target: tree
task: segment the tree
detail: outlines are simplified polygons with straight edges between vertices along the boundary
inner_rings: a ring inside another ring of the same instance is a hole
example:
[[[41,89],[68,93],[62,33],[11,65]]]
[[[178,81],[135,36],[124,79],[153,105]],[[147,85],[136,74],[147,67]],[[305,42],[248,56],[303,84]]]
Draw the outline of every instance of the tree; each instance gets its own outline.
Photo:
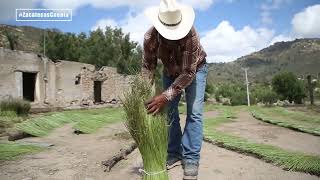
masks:
[[[116,67],[118,72],[124,74],[135,74],[140,71],[142,56],[142,49],[137,43],[130,40],[130,34],[124,34],[120,28],[112,28],[107,26],[104,30],[99,28],[96,30],[90,31],[88,35],[82,32],[78,35],[71,33],[65,33],[52,29],[47,31],[46,38],[46,56],[53,60],[62,60],[77,61],[92,64],[99,68],[106,66]],[[42,49],[43,47],[43,39],[39,42]]]
[[[306,95],[305,94],[305,89],[303,83],[304,82],[299,81],[295,75],[291,72],[281,72],[273,77],[272,82],[272,86],[275,92],[279,95],[281,100],[289,100],[290,102],[294,101],[296,103],[301,104],[303,99]]]

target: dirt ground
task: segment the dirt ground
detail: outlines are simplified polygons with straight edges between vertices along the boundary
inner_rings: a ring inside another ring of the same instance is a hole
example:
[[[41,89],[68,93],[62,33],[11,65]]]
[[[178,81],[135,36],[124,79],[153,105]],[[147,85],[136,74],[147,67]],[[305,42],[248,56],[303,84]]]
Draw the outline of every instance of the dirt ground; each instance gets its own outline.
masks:
[[[137,149],[126,158],[128,159],[122,161],[113,168],[111,172],[104,172],[104,168],[100,162],[109,158],[132,142],[128,139],[114,135],[126,131],[122,123],[118,123],[100,129],[99,131],[93,134],[83,134],[77,135],[73,133],[72,124],[68,124],[55,130],[49,136],[40,138],[38,137],[31,137],[20,140],[20,142],[26,142],[54,144],[48,150],[35,154],[24,156],[14,161],[6,161],[0,165],[0,179],[3,180],[131,180],[140,179],[140,174],[138,170],[142,167],[141,158]],[[252,180],[283,180],[287,179],[306,180],[320,179],[317,177],[302,173],[286,171],[258,159],[227,150],[204,142],[201,154],[201,164],[199,172],[199,180],[231,180],[235,179]],[[183,169],[179,166],[169,171],[171,180],[178,180],[182,179]],[[216,115],[215,111],[204,114],[208,116]],[[247,118],[245,114],[241,114],[240,119],[243,120]],[[298,135],[292,137],[288,135],[288,139],[299,137]],[[307,153],[310,147],[304,149],[299,147]],[[273,126],[267,127],[267,129],[274,127]],[[282,146],[281,142],[276,141]],[[302,143],[308,143],[308,142],[309,140]],[[311,138],[307,136],[304,138]]]
[[[285,128],[277,126],[257,120],[250,115],[249,112],[243,111],[238,114],[238,119],[233,119],[233,122],[223,124],[216,129],[221,131],[251,140],[255,142],[274,145],[288,150],[304,152],[310,154],[320,155],[320,137],[311,135],[306,133],[298,132]]]

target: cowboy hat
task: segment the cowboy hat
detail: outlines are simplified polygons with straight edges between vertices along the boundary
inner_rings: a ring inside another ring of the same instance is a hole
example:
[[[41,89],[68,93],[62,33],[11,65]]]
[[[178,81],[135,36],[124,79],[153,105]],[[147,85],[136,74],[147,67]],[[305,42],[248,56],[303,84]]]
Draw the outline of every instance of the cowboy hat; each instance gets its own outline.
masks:
[[[153,25],[160,34],[165,38],[171,40],[177,40],[181,39],[187,35],[191,29],[193,25],[195,17],[195,13],[192,7],[178,3],[174,0],[160,0],[160,7],[156,6],[146,9],[145,14],[152,22]]]

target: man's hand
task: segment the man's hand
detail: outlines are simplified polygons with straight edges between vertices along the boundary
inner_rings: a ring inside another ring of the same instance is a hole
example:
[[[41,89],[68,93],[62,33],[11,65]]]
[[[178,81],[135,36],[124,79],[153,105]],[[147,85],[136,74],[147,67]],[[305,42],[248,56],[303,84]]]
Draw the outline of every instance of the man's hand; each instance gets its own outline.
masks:
[[[148,114],[150,114],[154,115],[158,113],[166,104],[168,101],[166,97],[162,94],[161,95],[155,96],[150,100],[145,103],[147,111],[148,111]]]

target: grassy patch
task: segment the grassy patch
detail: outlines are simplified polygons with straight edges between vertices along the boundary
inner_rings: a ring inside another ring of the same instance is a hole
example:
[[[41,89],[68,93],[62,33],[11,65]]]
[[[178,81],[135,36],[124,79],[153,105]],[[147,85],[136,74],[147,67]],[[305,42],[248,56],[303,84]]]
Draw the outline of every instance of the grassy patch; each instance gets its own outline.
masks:
[[[229,107],[221,106],[219,110],[219,115],[213,118],[209,118],[205,120],[204,132],[205,140],[227,149],[243,153],[249,154],[281,167],[286,170],[290,170],[295,171],[304,172],[320,176],[320,157],[318,156],[309,155],[299,152],[293,152],[285,150],[275,146],[270,145],[251,142],[245,139],[220,132],[215,129],[218,125],[223,123],[230,122],[232,117],[236,116],[236,112],[239,110],[248,110],[243,107]]]
[[[5,134],[10,128],[14,127],[15,124],[23,121],[28,117],[26,116],[22,116],[24,117],[19,116],[13,111],[0,111],[0,135]]]
[[[12,142],[7,142],[9,143],[0,143],[0,160],[13,160],[20,156],[25,154],[38,152],[46,148],[32,145],[28,145],[20,144]]]
[[[102,109],[79,110],[65,111],[61,112],[49,113],[46,115],[28,120],[21,123],[16,124],[16,128],[22,131],[35,136],[46,136],[49,132],[58,127],[60,127],[65,124],[71,122],[75,123],[74,128],[81,131],[85,133],[92,133],[101,127],[106,124],[115,122],[121,120],[121,112],[120,108],[104,108]]]
[[[279,107],[264,108],[260,107],[252,107],[251,110],[252,114],[256,119],[273,124],[284,127],[303,132],[309,133],[315,135],[320,136],[320,116],[312,115],[308,114],[304,112],[295,111],[291,111],[285,108]]]
[[[31,108],[30,102],[21,99],[13,98],[7,98],[9,99],[2,100],[0,103],[0,114],[2,114],[1,111],[12,111],[16,113],[16,114],[20,116],[24,116],[28,115],[29,112]]]

